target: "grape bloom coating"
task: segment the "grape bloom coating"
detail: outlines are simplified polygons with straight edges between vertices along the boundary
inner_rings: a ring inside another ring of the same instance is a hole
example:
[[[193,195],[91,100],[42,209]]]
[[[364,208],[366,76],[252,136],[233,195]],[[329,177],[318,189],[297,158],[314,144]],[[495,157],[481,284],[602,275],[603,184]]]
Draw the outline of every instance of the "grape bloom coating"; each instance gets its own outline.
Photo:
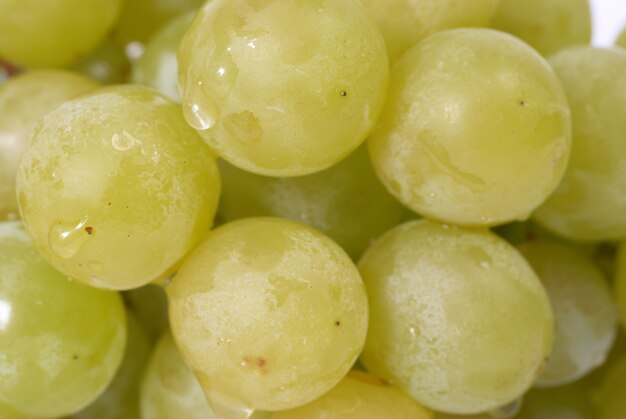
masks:
[[[550,66],[536,51],[512,36],[490,29],[457,29],[437,33],[425,39],[410,50],[394,65],[388,100],[378,125],[368,143],[375,170],[392,194],[411,209],[429,218],[461,225],[495,225],[515,220],[523,220],[553,192],[565,172],[571,147],[570,112],[564,92]]]
[[[308,174],[328,168],[345,157],[363,142],[378,118],[385,98],[388,80],[388,65],[384,42],[374,22],[370,20],[358,2],[351,0],[309,0],[289,1],[215,0],[207,3],[199,12],[180,45],[178,53],[180,86],[182,90],[182,104],[186,119],[221,156],[237,167],[259,174],[270,176],[294,176]]]
[[[367,338],[361,360],[369,371],[393,383],[426,406],[438,411],[462,414],[472,414],[493,410],[516,400],[531,386],[541,371],[552,347],[554,323],[549,300],[542,284],[523,257],[509,244],[492,233],[478,230],[468,230],[424,220],[405,223],[389,231],[366,251],[358,265],[367,289],[370,305],[370,320]]]
[[[213,231],[208,238],[185,262],[167,290],[170,307],[169,314],[174,337],[183,355],[198,377],[213,408],[218,414],[221,406],[244,409],[283,410],[299,406],[318,398],[335,386],[351,368],[362,349],[367,329],[368,308],[364,285],[355,266],[346,253],[330,239],[313,229],[295,222],[276,218],[249,218],[226,224]]]
[[[185,122],[177,105],[151,89],[135,86],[114,86],[96,90],[67,102],[46,116],[37,127],[30,147],[24,155],[18,170],[17,185],[18,201],[25,226],[40,251],[57,269],[72,277],[98,287],[112,289],[129,289],[139,287],[168,274],[202,237],[209,228],[216,210],[220,187],[219,175],[214,156],[194,131]]]

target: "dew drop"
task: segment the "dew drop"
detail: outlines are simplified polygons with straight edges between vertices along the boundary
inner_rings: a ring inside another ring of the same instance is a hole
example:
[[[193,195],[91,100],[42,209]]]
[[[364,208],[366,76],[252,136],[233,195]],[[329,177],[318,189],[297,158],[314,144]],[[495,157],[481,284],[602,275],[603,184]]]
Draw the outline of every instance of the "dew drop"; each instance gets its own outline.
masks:
[[[48,242],[52,252],[63,259],[68,259],[76,255],[85,243],[91,236],[85,232],[84,228],[89,218],[85,217],[78,222],[56,221],[49,231]]]
[[[202,131],[210,129],[215,125],[219,115],[218,109],[216,105],[208,96],[202,87],[202,82],[196,82],[188,85],[185,89],[183,101],[183,111],[184,117],[188,124],[197,130]]]

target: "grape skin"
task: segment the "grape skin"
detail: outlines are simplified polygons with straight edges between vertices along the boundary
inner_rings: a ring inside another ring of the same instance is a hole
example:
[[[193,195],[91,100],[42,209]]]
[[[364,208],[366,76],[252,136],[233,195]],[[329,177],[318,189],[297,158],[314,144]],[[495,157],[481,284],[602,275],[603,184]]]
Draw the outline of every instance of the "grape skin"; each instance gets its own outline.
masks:
[[[27,67],[62,67],[72,64],[97,47],[105,38],[116,22],[123,2],[122,0],[59,0],[51,1],[29,0],[3,0],[0,4],[0,56],[14,64]]]
[[[323,170],[335,164],[352,152],[364,141],[380,114],[388,84],[388,66],[383,38],[360,5],[353,0],[311,0],[289,1],[215,0],[206,4],[196,17],[180,45],[178,54],[179,78],[183,98],[182,103],[186,119],[218,154],[235,166],[254,173],[269,176],[299,176]]]
[[[589,0],[501,0],[500,4],[491,24],[493,28],[513,34],[529,44],[543,55],[548,56],[568,47],[576,45],[588,45],[591,41],[592,28],[591,11]]]
[[[0,225],[0,417],[18,417],[55,418],[80,410],[100,395],[113,379],[122,359],[126,338],[125,312],[118,293],[99,290],[71,281],[50,266],[38,253],[18,222],[5,222]]]
[[[13,77],[0,86],[0,221],[18,218],[18,206],[16,198],[15,181],[19,160],[31,138],[33,130],[40,119],[65,101],[79,94],[95,88],[99,85],[93,80],[73,72],[62,70],[35,70]]]
[[[544,59],[527,45],[512,36],[490,29],[455,29],[437,33],[425,39],[409,51],[393,67],[389,97],[380,121],[368,143],[375,170],[392,195],[423,216],[460,225],[496,225],[515,220],[525,220],[556,188],[566,169],[571,145],[570,113],[566,98],[557,78]]]
[[[212,405],[225,405],[243,409],[280,410],[296,407],[316,399],[337,384],[349,370],[361,351],[367,328],[367,299],[362,281],[354,264],[341,248],[331,240],[315,230],[292,221],[274,218],[249,218],[227,224],[214,230],[207,239],[186,261],[167,290],[171,325],[174,337],[183,355],[198,377]]]
[[[58,269],[72,277],[98,287],[110,289],[133,289],[171,274],[184,256],[198,243],[210,226],[216,210],[220,187],[219,175],[214,156],[192,129],[185,124],[178,106],[153,90],[137,86],[113,86],[99,89],[64,104],[45,117],[37,128],[31,144],[20,164],[17,180],[18,202],[26,227],[42,254]]]
[[[366,251],[358,265],[367,289],[370,302],[370,323],[365,347],[360,359],[369,371],[393,383],[427,407],[449,413],[474,414],[498,408],[515,400],[529,388],[540,373],[552,346],[554,322],[549,301],[543,286],[523,257],[504,240],[487,231],[462,229],[425,220],[406,223],[389,231]]]

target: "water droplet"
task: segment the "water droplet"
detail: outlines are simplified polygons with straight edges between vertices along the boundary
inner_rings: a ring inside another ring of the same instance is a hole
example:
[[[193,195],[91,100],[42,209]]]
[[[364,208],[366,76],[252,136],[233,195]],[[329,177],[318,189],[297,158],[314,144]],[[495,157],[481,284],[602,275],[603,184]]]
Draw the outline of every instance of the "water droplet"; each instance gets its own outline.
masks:
[[[523,398],[518,398],[518,399],[505,405],[493,410],[489,412],[489,416],[495,419],[506,419],[515,417],[519,412],[522,406]]]
[[[409,330],[409,332],[413,338],[417,337],[417,331],[415,327],[410,327]]]
[[[55,222],[49,232],[48,241],[51,250],[58,256],[64,259],[69,259],[77,254],[87,240],[91,237],[84,229],[89,217],[85,217],[78,222],[73,222],[59,221]]]
[[[112,144],[114,148],[120,151],[126,151],[131,149],[139,142],[130,134],[125,130],[121,135],[116,133],[112,137]]]
[[[219,113],[217,106],[209,97],[203,88],[201,82],[190,83],[186,88],[183,100],[183,111],[185,119],[194,129],[202,131],[207,130],[213,127],[218,119]]]

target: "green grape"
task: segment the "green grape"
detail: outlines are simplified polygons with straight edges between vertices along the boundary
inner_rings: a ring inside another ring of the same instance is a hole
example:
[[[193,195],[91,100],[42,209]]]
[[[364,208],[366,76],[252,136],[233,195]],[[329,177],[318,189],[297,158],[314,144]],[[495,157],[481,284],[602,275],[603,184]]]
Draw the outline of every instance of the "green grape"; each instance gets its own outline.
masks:
[[[139,395],[140,385],[151,350],[151,339],[132,310],[127,310],[127,343],[122,363],[112,383],[102,395],[85,409],[73,415],[70,419],[139,419]]]
[[[14,77],[0,86],[0,221],[17,218],[18,208],[15,187],[15,179],[19,160],[29,142],[35,126],[40,119],[65,101],[78,94],[98,87],[96,82],[78,74],[62,70],[34,70]]]
[[[179,262],[199,241],[209,228],[216,209],[220,186],[218,170],[212,153],[183,119],[180,107],[151,89],[135,86],[113,86],[96,90],[66,103],[47,115],[37,127],[33,139],[18,168],[17,187],[20,211],[26,227],[42,254],[59,270],[72,277],[98,287],[112,289],[127,289],[136,288],[171,273]]]
[[[384,43],[378,29],[355,0],[307,0],[293,1],[215,0],[208,3],[196,17],[180,45],[178,53],[179,73],[183,108],[187,122],[226,160],[238,167],[254,173],[271,176],[293,176],[309,174],[328,168],[348,155],[362,143],[377,120],[384,102],[388,79],[388,67]]]
[[[280,410],[297,407],[318,398],[337,384],[349,370],[361,351],[366,333],[368,312],[367,299],[362,281],[354,264],[340,247],[324,235],[306,226],[287,220],[275,218],[249,218],[224,225],[213,231],[205,242],[187,259],[167,290],[170,318],[173,334],[183,355],[198,377],[215,412],[245,412],[253,409]]]
[[[446,29],[464,27],[486,26],[496,11],[500,0],[416,0],[360,0],[372,18],[376,21],[385,40],[390,61],[394,62],[406,51],[420,40],[436,32]]]
[[[125,82],[130,71],[130,64],[123,47],[118,44],[111,39],[108,39],[89,55],[83,58],[72,66],[73,70],[80,72],[93,78],[105,84],[116,84]]]
[[[217,419],[210,408],[200,384],[190,368],[186,365],[170,333],[166,332],[160,339],[151,357],[141,385],[141,419],[171,419],[175,418],[196,419]]]
[[[337,385],[331,390],[320,398],[308,404],[298,408],[274,413],[270,419],[378,419],[382,418],[389,419],[432,419],[432,413],[418,404],[401,391],[387,383],[367,373],[353,370]]]
[[[626,48],[626,27],[624,27],[624,28],[618,36],[615,42],[615,45],[619,47]]]
[[[424,220],[406,223],[388,232],[367,250],[358,265],[367,289],[370,303],[370,318],[368,334],[361,360],[369,371],[391,382],[428,407],[444,412],[462,414],[473,414],[495,409],[514,401],[528,389],[542,370],[552,345],[554,323],[549,301],[543,286],[523,257],[508,243],[488,231],[468,230]]]
[[[0,4],[0,56],[12,63],[27,67],[56,67],[65,66],[75,62],[95,48],[103,41],[116,22],[124,0],[59,0],[51,1],[29,0],[2,0]]]
[[[121,14],[118,25],[115,31],[115,39],[123,45],[133,42],[145,43],[169,21],[181,14],[192,11],[196,11],[206,0],[125,0],[125,5]]]
[[[0,222],[0,418],[53,418],[73,413],[96,399],[112,380],[121,361],[125,344],[126,331],[123,305],[117,293],[95,289],[69,280],[49,265],[39,254],[18,222]]]
[[[223,161],[218,161],[224,185],[218,212],[225,222],[245,217],[264,215],[291,219],[308,224],[326,234],[343,247],[351,257],[358,258],[369,243],[390,228],[400,223],[405,213],[404,207],[391,197],[378,180],[371,166],[366,148],[361,147],[349,157],[337,165],[316,174],[291,178],[273,178],[256,175],[239,169]]]
[[[162,287],[156,285],[148,284],[148,285],[135,289],[123,292],[122,295],[126,306],[135,314],[143,329],[149,336],[151,341],[155,341],[168,329],[167,304],[167,297]]]
[[[144,54],[133,64],[131,79],[133,83],[153,87],[174,100],[179,101],[180,97],[178,85],[178,76],[177,49],[183,37],[195,14],[193,12],[176,17],[165,25],[149,42],[146,46]]]
[[[591,40],[592,30],[591,13],[589,0],[500,0],[500,4],[491,24],[494,28],[513,34],[526,42],[546,57],[572,45],[588,45]]]
[[[583,383],[579,382],[565,386],[548,389],[534,389],[525,395],[521,409],[514,419],[598,419],[597,412],[592,403],[588,387]]]
[[[424,216],[461,225],[493,225],[524,219],[556,188],[566,168],[571,144],[569,107],[558,80],[542,57],[522,42],[507,34],[487,29],[455,29],[432,35],[407,52],[392,70],[392,80],[388,101],[378,126],[369,141],[369,147],[375,169],[388,189],[403,203]]]
[[[626,142],[623,137],[626,130],[626,119],[623,114],[626,106],[626,53],[622,48],[604,49],[588,47],[578,47],[565,50],[552,57],[550,61],[565,89],[572,111],[573,137],[571,158],[563,180],[555,192],[534,214],[535,219],[545,227],[567,238],[580,241],[596,241],[626,238],[626,200],[622,199],[626,192]]]
[[[542,374],[535,383],[539,386],[557,386],[575,381],[603,364],[616,336],[618,318],[619,316],[608,285],[602,274],[589,258],[566,245],[540,241],[532,241],[519,246],[519,249],[538,275],[546,289],[554,312],[556,325],[554,342],[550,358]]]
[[[622,357],[612,365],[603,380],[601,387],[594,392],[593,396],[595,405],[600,413],[599,416],[594,417],[594,419],[624,419],[626,416],[626,397],[624,397],[624,390],[626,387],[626,356],[622,355]]]

